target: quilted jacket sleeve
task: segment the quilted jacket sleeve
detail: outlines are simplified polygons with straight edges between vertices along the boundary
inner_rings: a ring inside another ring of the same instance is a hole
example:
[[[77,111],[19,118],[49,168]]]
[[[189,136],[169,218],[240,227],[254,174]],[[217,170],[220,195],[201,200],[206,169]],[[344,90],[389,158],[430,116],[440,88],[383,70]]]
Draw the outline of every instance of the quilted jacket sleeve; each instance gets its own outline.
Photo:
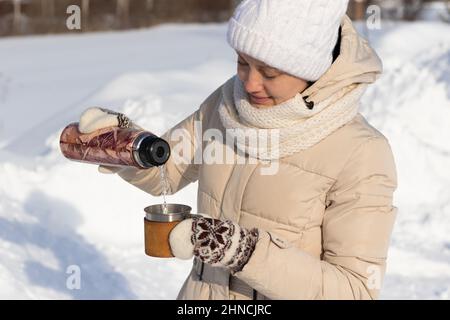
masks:
[[[255,249],[249,261],[242,270],[235,275],[263,294],[272,299],[374,299],[378,297],[385,271],[387,254],[390,238],[396,215],[397,209],[393,204],[393,194],[397,186],[396,170],[393,155],[388,141],[383,136],[374,136],[365,141],[355,149],[327,196],[327,206],[322,224],[323,252],[321,259],[311,256],[269,232],[262,232]]]

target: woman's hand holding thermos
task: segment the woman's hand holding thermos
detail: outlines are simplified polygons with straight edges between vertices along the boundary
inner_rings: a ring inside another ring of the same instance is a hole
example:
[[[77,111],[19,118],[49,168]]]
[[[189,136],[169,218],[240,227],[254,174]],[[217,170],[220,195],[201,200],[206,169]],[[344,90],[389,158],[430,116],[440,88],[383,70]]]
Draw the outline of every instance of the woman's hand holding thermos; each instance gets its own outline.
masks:
[[[121,127],[130,127],[135,125],[126,115],[112,111],[112,110],[101,108],[96,107],[92,107],[84,111],[79,120],[78,128],[81,133],[90,133],[98,130],[104,128],[112,126]],[[118,167],[103,165],[99,165],[98,170],[100,173],[111,174],[117,173],[125,168],[121,167]]]
[[[99,164],[99,171],[103,173],[117,173],[127,167],[135,167],[141,169],[146,169],[151,167],[163,165],[170,158],[170,146],[166,141],[132,123],[130,119],[123,114],[106,109],[95,107],[90,108],[83,112],[78,123],[69,124],[63,131],[60,138],[60,148],[65,157],[73,160],[90,163]]]

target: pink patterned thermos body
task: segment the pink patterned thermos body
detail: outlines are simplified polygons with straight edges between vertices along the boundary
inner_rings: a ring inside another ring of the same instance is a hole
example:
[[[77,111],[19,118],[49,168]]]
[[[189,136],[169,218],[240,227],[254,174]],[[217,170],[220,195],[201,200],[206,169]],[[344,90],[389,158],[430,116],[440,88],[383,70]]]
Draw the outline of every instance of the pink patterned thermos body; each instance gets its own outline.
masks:
[[[71,123],[63,131],[60,137],[60,148],[64,156],[72,160],[101,165],[118,166],[131,166],[144,169],[162,165],[167,162],[170,156],[170,146],[166,141],[156,136],[149,132],[132,128],[124,128],[114,127],[104,128],[94,132],[86,134],[80,133],[78,129],[78,123]]]

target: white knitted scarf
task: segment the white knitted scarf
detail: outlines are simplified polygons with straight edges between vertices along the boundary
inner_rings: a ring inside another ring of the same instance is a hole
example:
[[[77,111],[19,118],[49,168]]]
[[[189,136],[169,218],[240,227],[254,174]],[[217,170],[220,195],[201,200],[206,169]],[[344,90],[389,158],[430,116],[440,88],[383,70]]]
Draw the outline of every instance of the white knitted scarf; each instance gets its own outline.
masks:
[[[306,104],[300,92],[294,98],[269,108],[257,108],[251,105],[243,84],[239,77],[235,76],[233,80],[222,87],[222,100],[219,107],[219,112],[221,121],[231,139],[242,153],[261,160],[274,160],[291,155],[315,145],[330,134],[353,119],[358,113],[360,99],[367,88],[367,84],[352,84],[342,89],[325,100],[318,103],[310,111]],[[258,136],[258,144],[251,143],[249,137]]]

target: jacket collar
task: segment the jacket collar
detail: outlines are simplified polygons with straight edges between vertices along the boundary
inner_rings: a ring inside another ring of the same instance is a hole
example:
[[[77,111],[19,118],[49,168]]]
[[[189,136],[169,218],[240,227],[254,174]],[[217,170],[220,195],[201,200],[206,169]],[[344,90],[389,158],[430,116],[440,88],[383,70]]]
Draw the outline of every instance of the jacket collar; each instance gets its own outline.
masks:
[[[382,63],[376,52],[370,46],[366,40],[360,36],[354,27],[350,18],[346,14],[341,23],[341,35],[340,54],[325,74],[303,92],[302,96],[315,103],[322,101],[329,97],[341,89],[352,84],[359,83],[373,83],[378,79],[382,72]]]

